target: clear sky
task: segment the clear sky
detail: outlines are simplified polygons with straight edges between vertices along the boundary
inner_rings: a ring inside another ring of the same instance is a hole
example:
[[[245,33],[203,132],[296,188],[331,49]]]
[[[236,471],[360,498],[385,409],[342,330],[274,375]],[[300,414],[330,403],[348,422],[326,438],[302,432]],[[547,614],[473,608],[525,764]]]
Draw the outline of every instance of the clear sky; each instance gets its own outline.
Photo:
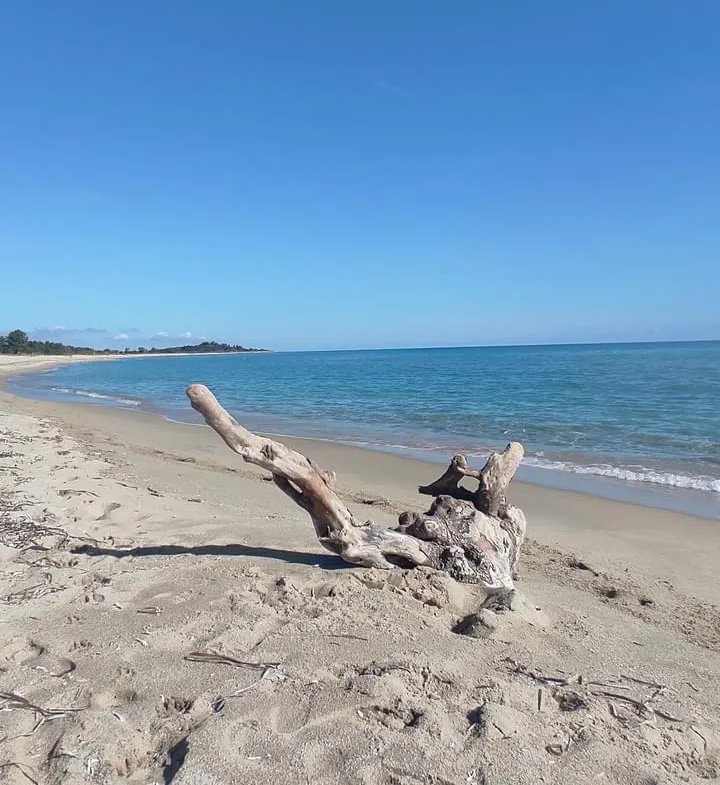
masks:
[[[185,342],[199,336],[282,349],[653,339],[720,338],[720,4],[717,0],[514,0],[120,0],[3,0],[0,11],[0,332],[17,327],[70,342],[115,346]]]

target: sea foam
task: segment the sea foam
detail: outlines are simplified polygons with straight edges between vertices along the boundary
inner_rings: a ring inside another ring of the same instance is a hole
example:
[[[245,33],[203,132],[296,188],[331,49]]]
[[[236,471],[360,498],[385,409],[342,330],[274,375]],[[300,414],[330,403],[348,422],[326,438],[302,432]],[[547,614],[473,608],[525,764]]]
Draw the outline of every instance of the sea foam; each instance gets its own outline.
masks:
[[[52,391],[67,395],[71,395],[115,403],[121,405],[138,406],[142,405],[140,401],[85,390],[56,387],[52,387]]]

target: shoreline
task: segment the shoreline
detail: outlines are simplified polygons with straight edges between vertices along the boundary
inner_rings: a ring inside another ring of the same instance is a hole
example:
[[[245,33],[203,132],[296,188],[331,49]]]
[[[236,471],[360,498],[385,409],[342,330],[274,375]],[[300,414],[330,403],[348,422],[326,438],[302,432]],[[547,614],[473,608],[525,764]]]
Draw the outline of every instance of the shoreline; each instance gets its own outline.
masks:
[[[22,768],[7,781],[100,782],[163,782],[176,750],[183,750],[173,783],[302,783],[471,782],[479,769],[488,784],[548,782],[566,785],[597,779],[643,785],[661,776],[695,785],[720,774],[720,683],[720,585],[716,578],[720,528],[711,520],[515,482],[507,495],[528,517],[528,537],[521,551],[517,609],[500,614],[482,610],[483,634],[467,634],[463,625],[478,612],[474,588],[421,569],[381,571],[352,567],[321,548],[308,516],[258,470],[230,451],[210,428],[176,425],[148,412],[38,401],[0,392],[0,632],[0,686],[3,714],[3,758]],[[437,464],[328,442],[282,439],[338,475],[338,494],[358,518],[393,527],[401,510],[426,510],[431,501],[416,489],[439,474]],[[254,666],[249,670],[190,658],[195,651],[217,653]],[[41,722],[23,705],[70,708]],[[562,706],[563,694],[582,697],[581,705]]]
[[[707,520],[720,520],[720,495],[704,490],[638,482],[594,474],[551,469],[524,463],[519,470],[513,486],[527,486],[560,492],[578,494],[596,499],[628,504],[644,508],[667,511]],[[91,409],[103,408],[108,410],[146,413],[178,428],[196,424],[173,419],[161,410],[147,407],[135,409],[109,405],[101,400],[63,401],[41,398],[27,397],[7,389],[6,382],[11,377],[47,371],[61,365],[100,361],[111,361],[141,357],[186,356],[192,355],[118,355],[91,357],[83,355],[63,357],[21,356],[0,356],[0,390],[5,394],[27,401],[40,401],[51,406],[78,406]],[[359,444],[332,437],[302,436],[259,429],[264,435],[281,440],[298,441],[307,444],[309,451],[314,452],[313,444],[327,444],[368,453],[368,461],[372,455],[393,455],[402,460],[414,460],[433,468],[430,473],[449,460],[452,452],[433,451],[399,445]],[[484,456],[473,460],[484,463]]]
[[[510,501],[527,511],[530,535],[546,546],[581,551],[590,546],[601,569],[613,569],[611,553],[618,550],[639,569],[645,562],[656,564],[658,550],[665,555],[664,567],[683,590],[690,592],[701,574],[708,583],[716,584],[714,573],[707,572],[708,551],[697,552],[696,542],[720,541],[720,528],[711,517],[609,499],[586,493],[523,482],[515,479],[510,488]],[[197,427],[171,422],[153,412],[71,403],[57,403],[21,397],[1,391],[0,404],[12,411],[53,422],[73,438],[94,448],[99,444],[109,444],[127,454],[153,456],[165,462],[164,470],[171,474],[188,464],[211,472],[229,472],[259,481],[262,473],[245,465],[207,426]],[[380,499],[378,511],[390,509],[394,513],[384,519],[390,526],[396,523],[395,512],[403,509],[426,510],[431,499],[417,494],[418,485],[433,481],[442,471],[439,463],[334,442],[285,436],[280,440],[311,458],[322,467],[336,471],[339,489],[348,499]],[[677,534],[692,531],[692,542]],[[366,514],[373,518],[376,507],[371,503]],[[720,603],[720,583],[714,600]]]
[[[608,499],[588,494],[513,481],[509,500],[523,509],[529,518],[528,534],[546,546],[572,551],[591,550],[598,569],[614,570],[612,553],[621,550],[624,559],[642,571],[657,563],[658,551],[662,554],[667,575],[684,591],[691,591],[699,579],[712,584],[713,601],[720,603],[720,585],[715,580],[714,551],[709,547],[698,552],[696,543],[720,541],[720,530],[715,519]],[[0,404],[11,411],[53,423],[74,439],[94,450],[103,445],[124,455],[151,456],[164,463],[163,470],[172,476],[187,465],[204,471],[228,473],[258,482],[263,473],[243,463],[207,426],[191,427],[169,422],[153,413],[117,408],[48,402],[22,398],[0,391]],[[282,440],[296,450],[311,457],[319,466],[336,471],[341,495],[347,499],[366,499],[370,501],[365,516],[374,518],[376,508],[390,526],[396,523],[396,511],[401,509],[426,510],[431,498],[419,495],[416,487],[439,476],[437,463],[318,440],[287,437]],[[274,490],[270,487],[272,504],[279,504]],[[692,532],[691,541],[677,533]]]

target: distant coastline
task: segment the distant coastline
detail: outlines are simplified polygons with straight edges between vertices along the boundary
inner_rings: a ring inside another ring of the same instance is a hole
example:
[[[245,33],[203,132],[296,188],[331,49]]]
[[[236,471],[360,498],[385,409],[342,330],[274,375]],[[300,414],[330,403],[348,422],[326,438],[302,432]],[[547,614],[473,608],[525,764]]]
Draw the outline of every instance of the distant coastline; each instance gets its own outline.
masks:
[[[36,355],[53,356],[86,355],[90,356],[105,355],[121,356],[140,355],[165,355],[267,353],[272,350],[261,348],[252,348],[213,341],[205,341],[195,344],[160,348],[140,346],[134,349],[126,348],[122,351],[106,348],[79,347],[58,342],[33,340],[23,330],[14,330],[5,335],[0,335],[0,354],[30,356]]]
[[[167,355],[181,356],[197,354],[228,354],[251,353],[270,353],[271,349],[246,347],[239,345],[233,345],[208,341],[198,344],[161,348],[153,347],[149,348],[141,347],[134,349],[127,349],[120,352],[111,350],[95,351],[94,353],[107,353],[121,356],[130,355],[156,356]]]

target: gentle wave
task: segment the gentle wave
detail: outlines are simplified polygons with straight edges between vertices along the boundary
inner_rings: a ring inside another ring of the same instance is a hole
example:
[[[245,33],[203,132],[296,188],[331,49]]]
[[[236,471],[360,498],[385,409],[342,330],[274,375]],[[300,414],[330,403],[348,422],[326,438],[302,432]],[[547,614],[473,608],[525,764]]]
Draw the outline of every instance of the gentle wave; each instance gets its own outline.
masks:
[[[608,464],[581,464],[545,458],[542,453],[524,456],[523,465],[550,471],[605,477],[629,482],[659,485],[676,488],[716,493],[720,494],[720,478],[704,475],[695,476],[654,470],[640,466],[632,469]],[[348,439],[345,443],[364,448],[395,451],[399,450],[420,453],[431,453],[435,456],[455,454],[457,451],[448,446],[437,444],[411,445],[374,442],[363,442]],[[479,451],[465,451],[466,456],[479,459],[483,462],[492,448]],[[337,441],[331,438],[326,441]]]
[[[204,423],[193,422],[189,422],[185,420],[175,419],[167,415],[163,415],[163,419],[167,422],[174,424],[182,425],[186,425],[196,427],[205,427]]]
[[[575,474],[599,476],[631,482],[648,483],[670,487],[711,492],[720,494],[720,479],[707,476],[690,476],[667,472],[660,472],[642,467],[631,469],[604,464],[596,465],[581,465],[560,461],[546,460],[530,456],[525,458],[524,464],[537,468],[554,471],[570,472]]]
[[[94,392],[76,389],[53,387],[52,391],[67,395],[72,395],[94,399],[103,400],[123,405],[140,406],[141,402],[137,400],[133,400]]]
[[[637,492],[643,504],[651,501],[718,517],[720,498],[720,440],[717,429],[717,392],[720,381],[720,342],[696,344],[524,347],[262,355],[261,361],[249,363],[241,356],[157,358],[150,362],[68,364],[48,374],[19,376],[10,386],[20,392],[137,410],[144,408],[191,425],[202,421],[190,413],[183,391],[191,380],[203,380],[231,412],[252,429],[264,433],[278,432],[444,462],[455,452],[464,452],[474,465],[484,463],[489,447],[502,447],[512,437],[524,442],[529,481],[561,487],[590,489],[620,499]]]
[[[661,485],[667,487],[716,493],[720,494],[720,479],[707,476],[691,476],[667,472],[661,472],[641,467],[632,469],[604,464],[596,464],[584,465],[544,458],[540,455],[526,455],[523,462],[527,466],[549,471],[597,476],[637,483]],[[432,461],[441,460],[455,452],[449,446],[438,444],[410,445],[394,443],[387,443],[375,440],[367,441],[330,436],[324,437],[315,435],[307,436],[291,433],[262,430],[266,435],[276,438],[304,439],[329,443],[343,444],[358,448],[394,452],[399,451],[433,456]],[[200,423],[192,423],[163,415],[166,421],[177,424],[186,425],[205,426]],[[483,452],[465,452],[468,457],[485,460],[490,449]]]

